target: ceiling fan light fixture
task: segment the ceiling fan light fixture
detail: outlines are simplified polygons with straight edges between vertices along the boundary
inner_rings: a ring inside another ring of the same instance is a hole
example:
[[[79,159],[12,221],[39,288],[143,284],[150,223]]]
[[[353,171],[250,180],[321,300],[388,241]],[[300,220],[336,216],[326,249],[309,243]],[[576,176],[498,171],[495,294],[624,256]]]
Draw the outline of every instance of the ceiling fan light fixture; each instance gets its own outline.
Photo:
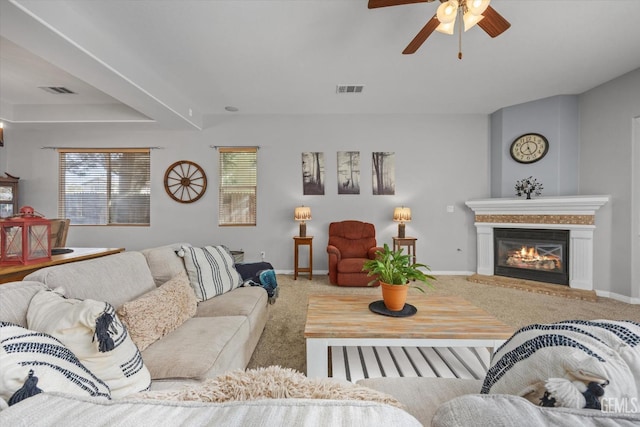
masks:
[[[476,15],[471,13],[465,13],[463,17],[464,25],[464,29],[465,33],[467,31],[474,26],[483,19],[484,19],[484,16],[480,15]]]
[[[459,5],[457,0],[449,0],[443,3],[438,7],[437,12],[437,17],[440,23],[445,24],[454,23],[456,18]]]
[[[435,30],[441,33],[449,35],[453,35],[454,34],[455,24],[455,20],[454,22],[448,23],[441,23],[437,26]]]
[[[467,0],[466,3],[468,12],[476,16],[481,15],[485,12],[488,7],[490,3],[490,0]]]
[[[440,2],[434,15],[428,19],[424,26],[415,36],[402,52],[404,54],[414,54],[435,31],[450,35],[455,34],[456,19],[460,21],[459,26],[459,48],[458,57],[462,60],[462,33],[477,25],[492,38],[499,36],[510,28],[511,24],[490,5],[490,0],[439,0]],[[435,0],[368,0],[369,9],[426,2],[427,3],[435,2]]]

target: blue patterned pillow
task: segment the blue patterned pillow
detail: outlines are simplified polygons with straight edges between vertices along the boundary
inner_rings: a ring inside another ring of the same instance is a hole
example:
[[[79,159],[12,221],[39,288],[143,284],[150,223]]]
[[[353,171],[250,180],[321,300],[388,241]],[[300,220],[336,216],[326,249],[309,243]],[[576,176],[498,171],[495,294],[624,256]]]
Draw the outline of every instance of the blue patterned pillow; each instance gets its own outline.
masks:
[[[490,367],[484,380],[481,394],[514,394],[525,398],[535,404],[543,406],[602,409],[609,410],[609,406],[622,401],[640,398],[640,324],[629,321],[603,320],[570,320],[549,324],[534,324],[521,328],[493,354]]]
[[[117,316],[113,307],[108,303],[88,299],[82,300],[63,297],[61,289],[40,291],[31,300],[27,314],[28,328],[47,333],[58,339],[72,351],[84,365],[109,386],[113,399],[119,398],[148,389],[151,382],[150,374],[137,347],[129,335],[127,329]]]
[[[47,334],[30,330],[9,322],[0,322],[0,396],[6,402],[10,405],[40,392],[61,392],[81,396],[92,396],[110,399],[111,395],[109,387],[86,368],[72,352],[58,340]]]
[[[179,253],[184,259],[185,268],[189,278],[190,283],[194,290],[198,301],[204,301],[227,292],[241,286],[243,282],[242,278],[234,266],[234,260],[229,250],[224,246],[208,246],[201,248],[183,246]]]

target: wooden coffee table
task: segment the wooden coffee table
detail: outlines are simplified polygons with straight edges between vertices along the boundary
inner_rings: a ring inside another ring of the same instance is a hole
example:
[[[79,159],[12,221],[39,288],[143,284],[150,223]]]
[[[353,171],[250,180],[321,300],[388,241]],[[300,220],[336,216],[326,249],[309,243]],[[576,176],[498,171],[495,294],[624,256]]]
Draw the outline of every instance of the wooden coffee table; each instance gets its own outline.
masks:
[[[308,377],[328,377],[328,351],[330,346],[376,346],[399,347],[487,347],[496,348],[509,338],[514,332],[513,328],[503,323],[490,314],[461,298],[453,296],[425,295],[410,295],[407,302],[415,306],[418,311],[412,317],[398,318],[376,314],[370,311],[368,307],[375,298],[363,295],[310,295],[308,303],[308,309],[304,335],[306,342]]]

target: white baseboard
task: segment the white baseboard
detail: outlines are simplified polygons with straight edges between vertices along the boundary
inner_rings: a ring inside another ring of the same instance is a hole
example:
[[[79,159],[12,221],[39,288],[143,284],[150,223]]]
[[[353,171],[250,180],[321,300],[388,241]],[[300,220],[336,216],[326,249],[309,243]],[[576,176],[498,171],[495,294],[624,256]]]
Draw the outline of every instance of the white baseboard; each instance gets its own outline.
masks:
[[[467,271],[432,271],[428,274],[435,275],[452,275],[469,276],[475,274],[475,272]],[[294,270],[276,270],[276,274],[290,275],[294,275]],[[328,275],[328,270],[313,270],[313,275]],[[309,273],[301,273],[298,275],[304,275]]]
[[[461,276],[470,276],[474,274],[475,274],[475,272],[467,271],[431,271],[429,274],[436,276],[454,275]]]
[[[294,275],[294,270],[275,270],[276,274],[289,275]],[[328,275],[328,270],[317,270],[313,269],[313,275],[319,275],[317,276],[324,275]],[[297,275],[302,276],[308,276],[308,272],[303,272],[305,273],[300,273]]]
[[[611,298],[612,299],[626,303],[631,304],[640,304],[640,298],[631,297],[610,292],[607,291],[595,290],[596,294],[601,297]]]

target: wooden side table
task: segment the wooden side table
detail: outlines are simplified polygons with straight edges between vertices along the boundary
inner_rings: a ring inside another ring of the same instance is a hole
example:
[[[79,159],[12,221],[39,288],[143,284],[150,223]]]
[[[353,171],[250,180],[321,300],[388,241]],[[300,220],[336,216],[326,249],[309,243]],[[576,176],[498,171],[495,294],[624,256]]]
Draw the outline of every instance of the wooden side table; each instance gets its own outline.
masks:
[[[301,272],[309,272],[309,280],[312,280],[312,276],[313,250],[312,242],[313,236],[299,237],[301,236],[294,236],[294,251],[295,255],[294,260],[294,280],[297,280],[298,274]],[[305,245],[309,246],[309,254],[308,267],[302,269],[299,265],[299,247]]]
[[[399,250],[402,246],[407,247],[407,251],[406,254],[413,257],[413,263],[416,263],[416,244],[417,238],[413,237],[393,237],[393,243],[394,251]]]

